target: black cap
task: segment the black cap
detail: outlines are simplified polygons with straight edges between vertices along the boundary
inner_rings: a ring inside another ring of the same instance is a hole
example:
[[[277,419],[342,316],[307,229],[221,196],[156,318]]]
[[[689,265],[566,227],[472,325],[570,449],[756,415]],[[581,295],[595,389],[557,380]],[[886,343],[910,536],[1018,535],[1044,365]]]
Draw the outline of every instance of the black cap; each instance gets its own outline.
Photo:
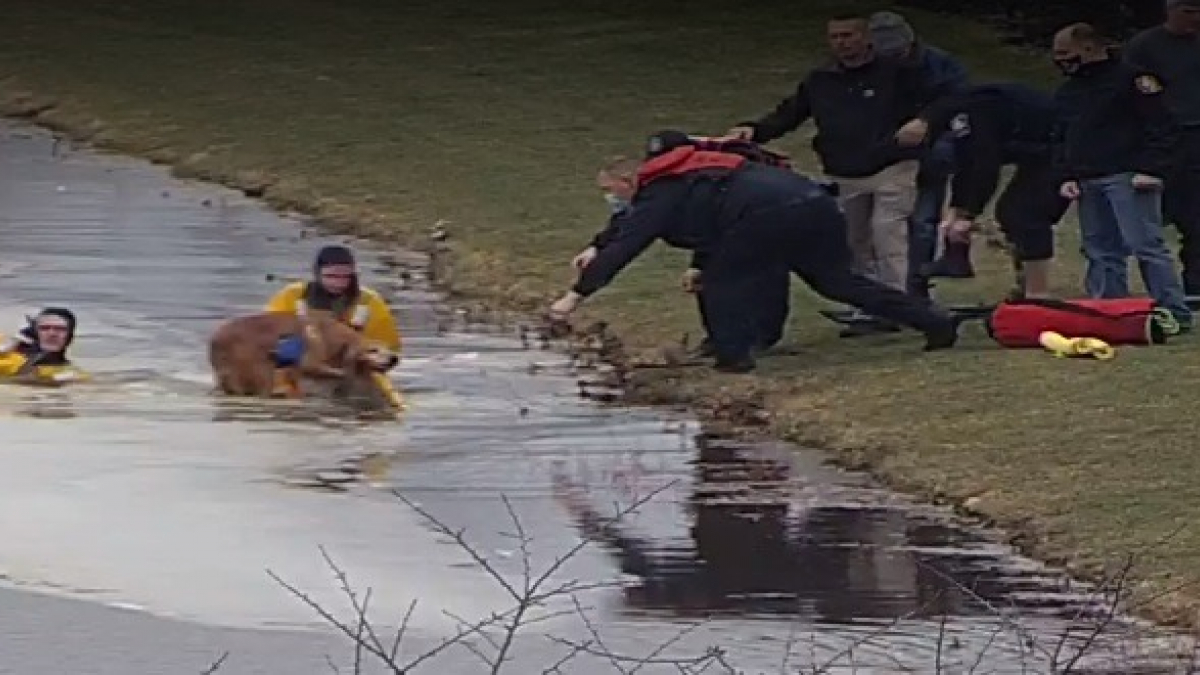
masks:
[[[39,317],[44,316],[55,316],[61,318],[67,323],[69,328],[73,331],[77,323],[74,313],[68,309],[60,307],[45,307],[38,315]]]
[[[335,265],[354,265],[356,264],[353,252],[347,247],[340,245],[329,245],[320,249],[316,256],[314,267],[319,270],[324,267]]]
[[[656,157],[679,147],[691,145],[693,142],[692,138],[686,133],[676,130],[662,130],[650,136],[646,145],[646,158],[651,158]]]

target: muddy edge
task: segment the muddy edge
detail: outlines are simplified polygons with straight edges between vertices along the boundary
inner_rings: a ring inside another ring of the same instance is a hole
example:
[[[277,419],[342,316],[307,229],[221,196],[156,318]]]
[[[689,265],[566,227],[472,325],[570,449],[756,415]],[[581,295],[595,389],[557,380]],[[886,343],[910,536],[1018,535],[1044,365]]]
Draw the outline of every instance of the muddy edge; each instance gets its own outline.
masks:
[[[822,423],[817,416],[794,413],[780,415],[773,409],[770,385],[757,378],[740,378],[732,387],[729,379],[702,376],[706,368],[668,366],[674,361],[668,350],[630,354],[602,320],[581,311],[570,336],[556,336],[556,347],[571,352],[584,351],[611,367],[610,383],[621,385],[623,394],[614,403],[627,406],[666,408],[690,412],[715,433],[747,439],[774,438],[824,452],[835,466],[867,473],[887,487],[952,509],[965,524],[995,529],[1022,554],[1066,570],[1076,578],[1104,585],[1126,561],[1094,559],[1085,551],[1065,550],[1037,519],[1012,517],[974,507],[969,495],[956,494],[948,488],[884,470],[873,458],[886,456],[886,444],[866,444]],[[380,244],[405,248],[429,256],[429,281],[468,322],[516,330],[519,325],[544,331],[540,312],[554,299],[553,288],[545,295],[515,294],[508,288],[455,284],[455,265],[465,258],[450,238],[443,239],[432,227],[422,232],[410,227],[394,227],[387,215],[367,208],[353,207],[327,196],[315,197],[267,173],[247,167],[229,173],[202,168],[204,153],[189,155],[110,132],[103,121],[89,116],[52,97],[32,91],[11,80],[0,81],[0,116],[41,126],[79,147],[141,158],[168,167],[175,178],[221,184],[281,211],[290,211],[312,218],[312,224],[327,234],[352,236]],[[1130,613],[1161,624],[1193,630],[1200,629],[1200,598],[1159,593],[1129,609]]]

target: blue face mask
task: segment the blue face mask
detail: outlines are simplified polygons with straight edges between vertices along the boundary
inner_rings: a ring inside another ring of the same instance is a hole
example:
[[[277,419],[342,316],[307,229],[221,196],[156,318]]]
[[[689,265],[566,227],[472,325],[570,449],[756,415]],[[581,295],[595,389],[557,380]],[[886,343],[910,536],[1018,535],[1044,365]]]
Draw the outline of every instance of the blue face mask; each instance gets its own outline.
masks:
[[[627,212],[632,207],[629,201],[611,193],[606,193],[604,197],[614,215],[618,215]]]

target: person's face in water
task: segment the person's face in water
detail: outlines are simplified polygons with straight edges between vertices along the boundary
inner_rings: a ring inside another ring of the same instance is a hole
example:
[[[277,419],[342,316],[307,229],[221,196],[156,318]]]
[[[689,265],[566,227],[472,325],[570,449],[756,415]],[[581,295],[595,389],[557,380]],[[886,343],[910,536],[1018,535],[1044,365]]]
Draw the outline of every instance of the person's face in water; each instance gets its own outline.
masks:
[[[347,264],[336,264],[323,267],[319,270],[319,282],[324,290],[333,295],[342,295],[349,291],[355,275],[355,266]]]
[[[62,317],[51,315],[44,315],[35,320],[35,329],[39,346],[43,352],[60,353],[65,350],[69,336],[69,325]]]

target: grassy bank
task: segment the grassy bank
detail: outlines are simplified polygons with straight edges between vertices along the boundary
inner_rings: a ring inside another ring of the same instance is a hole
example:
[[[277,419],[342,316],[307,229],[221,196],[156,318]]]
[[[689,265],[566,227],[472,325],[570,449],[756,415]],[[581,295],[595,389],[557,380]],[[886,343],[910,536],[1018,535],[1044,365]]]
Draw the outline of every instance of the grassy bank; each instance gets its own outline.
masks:
[[[183,173],[261,189],[276,204],[306,207],[337,223],[408,243],[420,241],[435,222],[445,221],[455,253],[450,281],[457,291],[520,308],[538,307],[570,282],[569,258],[605,219],[605,207],[590,183],[598,163],[613,152],[635,152],[647,132],[666,126],[711,133],[772,107],[823,49],[822,20],[840,2],[780,3],[779,19],[763,18],[766,8],[670,1],[638,5],[623,15],[613,4],[581,0],[570,5],[530,0],[492,5],[416,0],[385,11],[360,0],[251,0],[205,3],[162,0],[86,3],[7,0],[0,29],[0,76],[8,113],[54,103],[37,118],[111,147],[171,162]],[[669,396],[703,402],[718,392],[761,395],[779,432],[823,446],[907,488],[964,501],[1020,533],[1034,553],[1088,570],[1158,540],[1200,510],[1200,463],[1188,427],[1198,400],[1190,385],[1200,373],[1200,353],[1190,344],[1123,352],[1113,363],[1059,361],[1039,352],[1003,352],[975,328],[955,352],[921,355],[915,335],[845,342],[813,310],[818,303],[796,288],[789,354],[765,359],[757,376],[716,378],[696,370],[642,374],[637,391],[647,400]],[[605,318],[635,347],[652,348],[698,330],[692,302],[675,289],[686,257],[659,249],[634,265],[588,309]],[[957,20],[915,15],[918,27],[930,40],[963,56],[979,77],[1045,78],[1042,59],[1002,48],[984,28]],[[1200,532],[1187,527],[1145,555],[1138,569],[1144,593],[1157,593],[1189,579],[1200,547]],[[977,281],[942,284],[944,299],[995,299],[1009,287],[1007,264],[998,252],[979,251]],[[1155,605],[1157,616],[1191,623],[1200,593],[1190,590],[1166,594]],[[1080,286],[1077,246],[1067,237],[1061,244],[1060,286],[1068,297]],[[809,157],[803,132],[780,145],[802,160]]]

